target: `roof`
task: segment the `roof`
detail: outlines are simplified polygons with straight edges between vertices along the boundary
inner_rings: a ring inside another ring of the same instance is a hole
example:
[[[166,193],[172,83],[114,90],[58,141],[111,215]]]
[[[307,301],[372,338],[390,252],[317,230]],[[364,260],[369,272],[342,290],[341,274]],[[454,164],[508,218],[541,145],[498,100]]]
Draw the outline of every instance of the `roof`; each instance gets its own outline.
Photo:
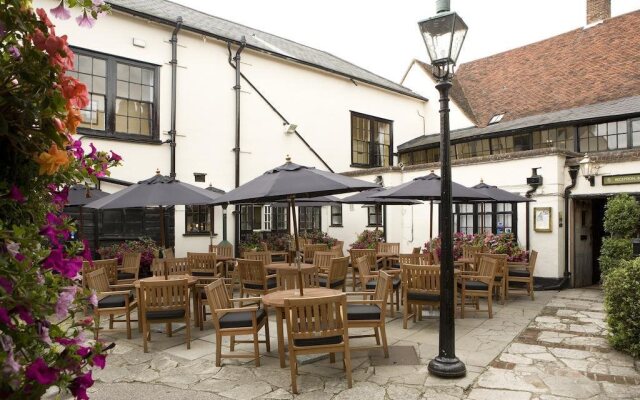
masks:
[[[640,46],[640,35],[636,32],[640,22],[640,10],[612,18],[591,26],[579,28],[557,36],[502,53],[460,65],[453,81],[451,96],[467,115],[471,116],[476,125],[482,127],[488,125],[489,120],[496,114],[505,113],[501,123],[520,119],[527,116],[543,114],[562,109],[567,109],[609,101],[619,98],[640,95],[640,69],[638,65],[638,50]]]
[[[587,120],[600,120],[626,116],[640,114],[640,96],[633,96],[615,100],[579,107],[541,114],[521,118],[481,127],[466,128],[452,131],[450,137],[452,141],[473,137],[509,131],[521,130],[534,127],[565,125]],[[398,146],[398,152],[423,147],[428,147],[439,142],[439,133],[417,137]]]
[[[188,30],[225,41],[240,43],[244,35],[248,48],[263,52],[299,63],[317,68],[422,100],[427,99],[403,86],[355,65],[329,53],[249,27],[204,13],[185,6],[164,0],[107,0],[113,9],[173,26],[178,16],[183,18],[182,29]]]

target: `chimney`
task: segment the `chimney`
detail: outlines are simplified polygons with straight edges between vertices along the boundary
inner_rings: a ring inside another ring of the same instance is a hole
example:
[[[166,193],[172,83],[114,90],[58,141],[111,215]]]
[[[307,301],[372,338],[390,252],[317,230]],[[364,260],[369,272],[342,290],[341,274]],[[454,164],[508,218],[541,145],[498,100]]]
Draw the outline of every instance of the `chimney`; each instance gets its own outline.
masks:
[[[586,24],[589,25],[602,21],[611,17],[611,0],[587,0],[587,13]]]

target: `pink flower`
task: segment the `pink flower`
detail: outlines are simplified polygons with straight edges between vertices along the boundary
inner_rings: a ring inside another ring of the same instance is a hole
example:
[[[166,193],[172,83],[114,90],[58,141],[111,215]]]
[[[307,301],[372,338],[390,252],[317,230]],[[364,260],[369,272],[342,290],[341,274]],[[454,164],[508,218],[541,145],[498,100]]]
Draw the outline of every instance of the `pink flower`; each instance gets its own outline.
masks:
[[[20,364],[15,361],[13,351],[9,351],[3,365],[2,371],[3,373],[8,375],[16,373],[20,371]]]
[[[7,309],[3,307],[0,307],[0,323],[1,323],[10,327],[13,327],[14,325],[12,321],[9,313]]]
[[[26,203],[26,199],[17,186],[13,185],[10,190],[9,193],[9,198],[19,203],[20,204]]]
[[[85,358],[89,355],[91,354],[91,348],[89,347],[81,347],[76,351],[76,355],[77,354],[83,358]]]
[[[22,305],[17,305],[12,311],[12,313],[17,313],[19,316],[26,324],[31,325],[35,322],[34,321],[30,311],[24,306]]]
[[[25,376],[29,379],[34,380],[38,383],[42,385],[49,385],[55,382],[58,378],[58,372],[55,368],[50,368],[44,360],[40,357],[31,364],[26,368],[25,372]]]
[[[50,9],[50,13],[55,17],[62,20],[66,20],[70,18],[71,14],[68,9],[64,7],[64,0],[62,0],[58,6],[54,8]]]
[[[98,301],[97,296],[95,290],[92,289],[92,292],[88,299],[88,302],[94,307],[98,307]]]
[[[88,400],[89,398],[87,395],[86,390],[93,385],[94,382],[91,375],[93,373],[90,371],[85,374],[79,376],[74,379],[69,386],[71,393],[79,400]]]
[[[7,293],[5,294],[11,295],[13,292],[13,282],[9,279],[4,277],[0,277],[0,287]]]
[[[41,341],[47,344],[51,345],[52,343],[49,333],[49,328],[45,326],[41,326],[40,331],[39,337]]]
[[[99,367],[100,369],[104,369],[106,362],[106,356],[103,354],[98,354],[94,356],[91,362],[92,365],[95,366]]]
[[[86,9],[81,16],[76,17],[76,21],[80,27],[88,28],[92,28],[95,23],[95,19],[94,19],[87,14]]]
[[[122,160],[122,157],[116,153],[111,150],[111,158],[110,156],[111,161],[118,162]]]
[[[83,332],[80,332],[77,336],[70,338],[65,337],[57,338],[54,340],[58,343],[64,345],[62,346],[80,345],[85,343],[86,342],[86,338]]]
[[[90,143],[89,145],[91,149],[91,151],[88,155],[89,158],[95,158],[95,156],[97,152],[97,150],[93,143]]]
[[[79,289],[79,286],[68,286],[63,288],[58,297],[55,307],[55,312],[57,317],[61,320],[67,317],[69,308],[71,304],[72,304]]]
[[[15,46],[11,46],[8,48],[8,52],[15,60],[19,60],[21,56],[20,50]]]

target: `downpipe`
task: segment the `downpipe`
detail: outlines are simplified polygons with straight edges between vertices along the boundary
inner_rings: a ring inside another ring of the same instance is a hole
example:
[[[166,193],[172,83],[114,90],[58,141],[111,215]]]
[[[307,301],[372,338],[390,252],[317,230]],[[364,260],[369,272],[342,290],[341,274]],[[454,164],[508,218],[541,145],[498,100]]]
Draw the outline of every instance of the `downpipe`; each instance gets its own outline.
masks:
[[[571,184],[564,189],[564,221],[565,219],[564,228],[564,253],[565,261],[563,278],[559,285],[559,289],[567,287],[571,277],[571,273],[569,269],[570,260],[569,253],[569,240],[570,202],[569,204],[571,191],[576,186],[579,169],[578,165],[569,166],[569,173],[571,180]]]
[[[171,89],[171,127],[169,133],[170,137],[169,141],[170,145],[170,177],[175,178],[176,176],[176,114],[177,92],[177,48],[178,38],[177,36],[182,26],[183,20],[181,16],[176,19],[176,24],[170,41],[172,49],[172,58],[170,62],[172,74]]]

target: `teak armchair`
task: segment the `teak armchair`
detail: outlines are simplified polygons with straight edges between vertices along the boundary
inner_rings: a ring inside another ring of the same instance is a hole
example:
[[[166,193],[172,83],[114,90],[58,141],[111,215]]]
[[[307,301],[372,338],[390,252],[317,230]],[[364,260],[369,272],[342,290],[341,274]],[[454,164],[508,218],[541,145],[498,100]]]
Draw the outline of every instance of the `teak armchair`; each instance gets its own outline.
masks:
[[[82,286],[86,288],[87,286],[87,275],[91,272],[95,271],[101,268],[103,268],[107,277],[109,284],[117,284],[117,276],[118,260],[114,258],[115,259],[111,259],[88,261],[83,261],[82,272]]]
[[[349,257],[345,257],[337,258],[333,257],[335,258],[331,258],[331,263],[327,273],[319,273],[319,278],[320,286],[329,288],[334,289],[342,289],[344,292],[346,278],[349,264]]]
[[[369,263],[367,258],[364,256],[355,261],[358,269],[360,280],[361,290],[364,291],[369,292],[377,290],[379,274],[379,271],[371,271]],[[395,316],[394,302],[393,295],[395,291],[396,303],[396,308],[399,309],[400,291],[401,280],[396,275],[394,278],[390,278],[388,283],[390,287],[388,292],[389,301],[391,309],[391,317]]]
[[[520,269],[509,269],[507,281],[507,296],[512,289],[509,284],[512,282],[520,282],[525,283],[526,290],[530,296],[532,301],[534,300],[533,280],[533,276],[535,269],[538,251],[532,250],[529,255],[529,260],[527,265]]]
[[[276,274],[268,275],[265,269],[263,261],[259,260],[253,260],[239,259],[237,262],[237,267],[239,272],[240,286],[240,296],[244,297],[245,294],[253,296],[259,296],[277,290]]]
[[[195,312],[195,316],[198,320],[198,325],[201,331],[204,329],[204,323],[206,320],[207,313],[206,308],[208,304],[205,288],[210,284],[218,280],[222,280],[227,290],[229,298],[233,298],[233,287],[231,278],[215,277],[217,278],[199,278],[195,286],[196,294],[196,305],[197,309]]]
[[[399,254],[398,258],[399,260],[400,268],[403,264],[422,265],[434,265],[430,264],[431,260],[431,254],[410,253],[412,254]]]
[[[93,309],[95,325],[96,329],[94,335],[95,340],[97,340],[100,327],[100,318],[102,314],[109,314],[109,329],[113,329],[113,322],[126,322],[127,339],[131,339],[131,311],[137,307],[137,303],[132,290],[115,290],[118,285],[110,286],[105,269],[101,268],[87,273],[86,276],[87,287],[95,291],[98,299],[98,307]],[[125,313],[125,320],[114,320],[114,314]]]
[[[487,311],[490,319],[492,316],[492,305],[493,287],[495,280],[495,274],[499,263],[499,259],[488,257],[481,257],[477,271],[472,272],[474,275],[462,274],[457,285],[461,294],[461,318],[464,318],[466,305],[466,297],[473,297],[476,311],[479,310],[479,303],[478,299],[486,296],[488,305]]]
[[[440,266],[435,266],[408,264],[402,264],[401,270],[403,291],[403,302],[404,306],[403,319],[403,328],[407,330],[407,321],[412,317],[415,324],[417,315],[421,320],[422,312],[422,307],[426,305],[435,307],[439,307],[440,303]],[[456,297],[454,287],[454,299]]]
[[[256,368],[260,366],[259,343],[265,343],[267,352],[270,351],[268,316],[264,309],[257,306],[234,308],[233,302],[243,302],[250,301],[260,304],[261,298],[246,298],[230,299],[223,280],[219,279],[205,287],[206,297],[212,312],[212,317],[216,334],[216,366],[221,367],[221,358],[254,358]],[[230,351],[234,351],[235,343],[254,343],[254,355],[238,354],[223,354],[221,350],[222,336],[230,336]],[[235,335],[253,335],[253,341],[235,341]],[[265,330],[265,341],[259,341],[258,333],[263,326]]]
[[[347,318],[349,322],[349,327],[354,328],[373,328],[375,334],[369,335],[350,335],[351,338],[375,337],[377,346],[365,346],[351,347],[352,350],[366,350],[374,348],[382,347],[385,359],[389,357],[386,333],[386,302],[387,294],[391,285],[391,276],[382,270],[377,277],[377,284],[374,292],[351,292],[346,295],[351,296],[356,296],[363,295],[363,299],[359,299],[348,300],[347,305]]]
[[[200,277],[211,278],[220,277],[222,264],[221,262],[217,262],[217,255],[214,253],[199,253],[187,252],[188,268],[189,275]]]
[[[263,265],[268,265],[272,263],[272,256],[270,252],[268,251],[249,251],[244,253],[244,259],[253,260],[259,260],[263,262]]]
[[[131,284],[138,279],[140,267],[141,253],[137,252],[135,253],[124,253],[121,267],[118,268],[117,273],[117,284]]]
[[[338,257],[337,253],[333,251],[315,251],[313,258],[313,265],[317,267],[320,272],[326,272],[331,264],[331,260]]]
[[[497,288],[499,292],[500,299],[500,303],[503,304],[505,303],[506,294],[507,290],[507,279],[505,275],[508,271],[507,261],[508,255],[504,254],[484,253],[479,253],[480,257],[478,262],[481,263],[482,258],[495,258],[498,262],[496,267],[494,289]]]
[[[185,258],[180,258],[168,259],[164,261],[164,266],[166,270],[167,275],[186,275],[190,273],[190,263],[188,258],[184,257]]]
[[[313,298],[289,298],[284,300],[284,309],[287,331],[292,390],[294,394],[298,394],[297,383],[297,376],[298,368],[297,355],[330,353],[330,362],[335,362],[335,352],[343,352],[348,387],[352,388],[351,360],[349,344],[348,323],[346,316],[346,294],[341,295]]]
[[[209,252],[216,253],[218,259],[221,257],[230,258],[234,258],[234,249],[232,245],[222,245],[209,245]],[[224,269],[224,277],[230,277],[230,270],[234,269],[235,262],[232,260],[227,261],[223,261]]]
[[[278,290],[282,290],[299,289],[298,271],[294,269],[287,269],[285,270],[276,270],[276,276],[277,286]],[[312,269],[301,269],[303,288],[314,287],[318,287],[320,286],[317,266]]]
[[[380,253],[392,254],[397,256],[400,252],[400,243],[386,243],[380,242],[382,243],[377,243],[377,252]],[[384,256],[377,259],[376,262],[381,264],[381,268],[390,268],[392,263],[388,256]]]
[[[303,249],[303,259],[305,263],[312,263],[314,259],[314,253],[317,251],[327,251],[329,247],[325,244],[306,244],[302,247]]]
[[[163,259],[171,259],[175,258],[175,256],[173,248],[165,248],[163,251]]]
[[[371,269],[375,269],[376,263],[376,249],[355,249],[351,248],[349,251],[351,259],[351,270],[352,286],[352,290],[355,291],[356,289],[356,284],[358,273],[356,262],[357,259],[363,256],[367,256],[367,260],[369,264]]]
[[[149,352],[147,342],[151,340],[150,324],[165,323],[167,328],[167,335],[172,336],[171,322],[184,322],[186,330],[186,339],[187,349],[190,349],[191,333],[189,295],[189,289],[187,283],[187,279],[171,279],[173,280],[141,281],[139,290],[140,296],[138,300],[140,304],[140,317],[142,321],[143,337],[143,348],[145,353]]]

